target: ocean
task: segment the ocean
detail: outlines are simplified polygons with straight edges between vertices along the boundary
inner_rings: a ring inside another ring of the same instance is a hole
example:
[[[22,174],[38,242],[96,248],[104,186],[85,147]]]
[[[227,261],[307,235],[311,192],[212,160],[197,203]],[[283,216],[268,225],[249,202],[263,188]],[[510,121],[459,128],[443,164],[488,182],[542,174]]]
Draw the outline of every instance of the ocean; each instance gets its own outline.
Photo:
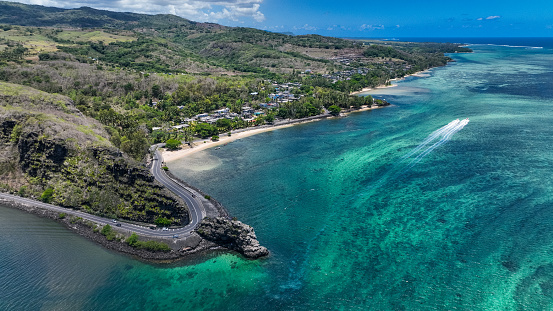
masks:
[[[167,163],[172,172],[216,198],[236,217],[254,227],[260,242],[272,252],[268,258],[252,261],[230,252],[217,252],[168,265],[151,265],[104,249],[74,234],[54,222],[7,208],[0,208],[0,310],[454,310],[548,310],[553,308],[553,137],[553,39],[494,41],[490,40],[471,45],[475,53],[450,55],[456,62],[398,82],[396,86],[371,93],[394,104],[389,107],[281,129],[234,141],[218,150],[210,149],[192,157]]]

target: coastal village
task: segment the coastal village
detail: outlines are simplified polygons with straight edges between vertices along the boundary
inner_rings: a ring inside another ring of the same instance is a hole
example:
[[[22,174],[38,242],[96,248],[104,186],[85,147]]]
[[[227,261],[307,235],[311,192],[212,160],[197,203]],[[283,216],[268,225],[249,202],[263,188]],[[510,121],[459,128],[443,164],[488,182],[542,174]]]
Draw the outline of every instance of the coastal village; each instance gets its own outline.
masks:
[[[225,119],[236,121],[241,120],[246,127],[263,125],[264,123],[274,124],[284,121],[284,119],[276,114],[279,107],[288,103],[295,102],[306,96],[312,97],[315,95],[300,94],[302,84],[298,82],[292,82],[278,83],[275,81],[265,81],[269,86],[270,91],[268,94],[265,87],[259,90],[249,93],[250,97],[250,101],[244,102],[240,108],[233,111],[228,107],[224,107],[210,112],[201,113],[191,117],[183,118],[180,122],[169,127],[153,127],[152,131],[180,132],[194,124],[206,123],[215,126],[219,120]],[[322,77],[332,80],[332,83],[339,81],[350,79],[353,74],[366,74],[371,70],[367,68],[360,68],[347,71],[338,72],[332,75],[322,75]],[[384,99],[373,99],[372,105],[359,107],[351,107],[344,112],[361,108],[379,107],[389,105]],[[324,108],[320,111],[320,115],[330,115],[330,112]],[[155,108],[159,105],[160,101],[152,101],[150,105]],[[264,92],[267,96],[260,99],[260,92]],[[268,115],[273,115],[269,120],[263,119]],[[182,110],[185,106],[178,106],[177,108]],[[309,74],[308,70],[305,74]]]
[[[233,120],[240,119],[244,121],[248,124],[254,124],[259,117],[267,114],[267,113],[280,107],[281,104],[299,100],[303,95],[297,96],[290,92],[294,88],[300,88],[301,84],[297,82],[291,83],[287,83],[277,84],[279,83],[269,81],[276,92],[268,93],[268,101],[264,101],[255,104],[255,108],[248,102],[244,104],[239,112],[232,112],[230,108],[226,107],[213,111],[210,113],[201,113],[189,118],[182,119],[182,123],[172,126],[172,129],[177,131],[187,127],[192,123],[201,123],[216,124],[218,120],[223,119]],[[250,94],[252,101],[255,101],[259,94],[259,92],[251,92]],[[153,127],[152,131],[161,130],[164,128],[158,127]],[[156,107],[159,103],[155,101],[151,103],[152,107]],[[176,107],[183,110],[184,106],[183,106]]]

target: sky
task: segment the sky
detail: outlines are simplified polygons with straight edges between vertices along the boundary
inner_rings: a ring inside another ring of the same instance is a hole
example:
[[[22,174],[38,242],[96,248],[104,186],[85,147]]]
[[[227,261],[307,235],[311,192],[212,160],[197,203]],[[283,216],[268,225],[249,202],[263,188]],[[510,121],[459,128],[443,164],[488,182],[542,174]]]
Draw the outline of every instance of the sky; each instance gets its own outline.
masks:
[[[212,22],[230,26],[250,27],[277,32],[291,32],[295,34],[318,34],[337,37],[394,38],[409,37],[553,37],[553,0],[532,0],[526,1],[516,0],[466,0],[462,1],[424,0],[398,0],[392,1],[380,0],[340,1],[318,0],[19,0],[14,2],[66,8],[75,8],[84,6],[115,11],[152,14],[167,13],[177,15],[197,22]]]

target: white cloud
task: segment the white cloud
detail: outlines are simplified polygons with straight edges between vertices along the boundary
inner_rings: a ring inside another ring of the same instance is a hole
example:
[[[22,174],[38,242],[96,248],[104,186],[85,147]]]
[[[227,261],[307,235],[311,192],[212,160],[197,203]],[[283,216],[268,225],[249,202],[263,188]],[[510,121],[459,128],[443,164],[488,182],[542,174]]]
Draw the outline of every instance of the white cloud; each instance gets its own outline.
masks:
[[[251,18],[258,22],[265,21],[265,16],[259,9],[263,0],[78,0],[74,1],[70,0],[17,0],[24,3],[65,8],[75,8],[86,6],[102,9],[123,12],[130,12],[150,14],[174,14],[194,21],[205,22],[216,22],[220,20],[226,19],[234,21],[241,21],[245,18]]]
[[[313,31],[318,30],[318,28],[314,26],[311,26],[307,24],[304,25],[299,27],[295,26],[292,28],[295,30],[304,30]]]
[[[369,30],[369,31],[378,30],[384,30],[385,28],[385,26],[383,25],[376,25],[362,24],[359,28],[360,31]]]
[[[482,18],[482,17],[475,19],[478,21],[488,20],[492,20],[501,18],[501,16],[489,16],[485,18]]]

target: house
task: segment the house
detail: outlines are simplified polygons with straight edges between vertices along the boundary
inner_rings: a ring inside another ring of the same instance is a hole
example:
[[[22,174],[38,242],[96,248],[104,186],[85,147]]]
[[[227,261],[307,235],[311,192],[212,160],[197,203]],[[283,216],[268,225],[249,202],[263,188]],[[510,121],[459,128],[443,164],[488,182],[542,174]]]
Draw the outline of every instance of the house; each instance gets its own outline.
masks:
[[[215,114],[222,115],[226,114],[230,111],[229,108],[222,108],[224,109],[217,110],[213,113]]]
[[[242,107],[242,114],[251,114],[255,112],[254,109],[248,106],[244,106],[246,107]]]
[[[191,125],[187,124],[179,124],[181,125],[172,126],[173,129],[179,130],[183,128],[189,127]]]
[[[207,113],[201,113],[203,114],[199,114],[195,116],[196,119],[201,120],[203,118],[205,118],[209,116],[209,114]]]

